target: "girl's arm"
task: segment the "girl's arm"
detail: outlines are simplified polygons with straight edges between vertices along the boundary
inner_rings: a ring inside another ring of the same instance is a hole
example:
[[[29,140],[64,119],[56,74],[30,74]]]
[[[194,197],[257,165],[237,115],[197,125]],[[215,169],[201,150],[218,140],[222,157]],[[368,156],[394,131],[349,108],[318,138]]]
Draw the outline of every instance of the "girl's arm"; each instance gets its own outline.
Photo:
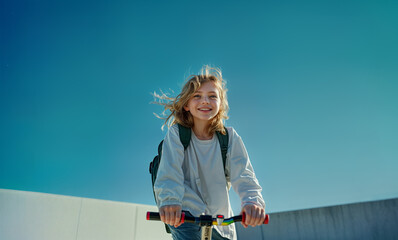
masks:
[[[245,227],[248,225],[257,225],[257,222],[261,222],[261,218],[265,218],[265,203],[261,194],[262,189],[256,177],[247,152],[243,142],[241,138],[234,129],[231,129],[230,134],[231,135],[230,140],[229,154],[227,164],[227,168],[229,171],[230,180],[233,187],[240,197],[242,205],[242,212],[245,212],[247,216],[246,223],[242,223]]]
[[[184,148],[179,138],[178,129],[177,125],[174,125],[169,128],[163,143],[162,154],[160,164],[158,170],[157,177],[154,186],[155,195],[157,199],[157,202],[159,209],[165,206],[176,205],[181,206],[182,199],[184,194],[184,185],[183,187],[184,175],[182,169],[182,165],[184,157]]]

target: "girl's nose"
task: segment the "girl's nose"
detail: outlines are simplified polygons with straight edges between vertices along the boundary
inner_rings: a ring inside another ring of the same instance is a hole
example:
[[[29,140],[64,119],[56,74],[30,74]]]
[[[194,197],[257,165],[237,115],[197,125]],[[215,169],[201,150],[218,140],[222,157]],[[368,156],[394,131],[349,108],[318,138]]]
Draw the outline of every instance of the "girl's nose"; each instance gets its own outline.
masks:
[[[202,102],[205,103],[209,103],[209,98],[205,96],[205,97],[202,98]]]

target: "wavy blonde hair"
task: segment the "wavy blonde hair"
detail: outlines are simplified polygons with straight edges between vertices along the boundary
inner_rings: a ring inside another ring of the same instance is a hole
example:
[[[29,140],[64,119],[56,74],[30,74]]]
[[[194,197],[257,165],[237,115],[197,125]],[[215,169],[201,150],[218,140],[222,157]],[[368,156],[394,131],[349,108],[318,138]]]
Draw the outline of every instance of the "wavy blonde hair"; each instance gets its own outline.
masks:
[[[162,117],[156,114],[157,117],[166,120],[161,129],[166,125],[169,127],[175,124],[180,124],[186,127],[192,128],[194,125],[193,117],[190,112],[185,110],[184,108],[195,93],[201,86],[203,84],[207,82],[213,82],[219,91],[220,105],[218,114],[210,120],[210,126],[208,130],[211,135],[218,131],[225,135],[224,122],[228,117],[227,113],[229,109],[227,98],[227,93],[226,82],[222,77],[221,69],[204,65],[198,75],[191,75],[186,79],[188,79],[184,85],[180,94],[175,98],[167,96],[164,92],[160,95],[154,92],[155,101],[154,103],[164,106],[164,110],[162,115],[167,117]],[[168,115],[165,113],[168,109],[171,113]]]

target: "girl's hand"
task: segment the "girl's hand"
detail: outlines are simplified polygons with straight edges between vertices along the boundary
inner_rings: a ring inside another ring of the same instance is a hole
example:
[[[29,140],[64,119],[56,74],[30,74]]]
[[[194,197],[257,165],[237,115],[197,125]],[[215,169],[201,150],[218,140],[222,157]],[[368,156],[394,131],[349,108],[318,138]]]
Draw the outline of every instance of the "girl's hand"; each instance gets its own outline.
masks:
[[[180,219],[181,217],[181,206],[179,205],[168,205],[164,206],[159,209],[159,213],[162,221],[167,224],[172,225],[175,227],[177,227],[181,225]]]
[[[245,222],[241,222],[241,223],[246,229],[249,225],[253,227],[263,224],[265,219],[265,209],[254,204],[249,204],[244,206],[241,212],[241,214],[245,213],[246,215],[246,217]]]

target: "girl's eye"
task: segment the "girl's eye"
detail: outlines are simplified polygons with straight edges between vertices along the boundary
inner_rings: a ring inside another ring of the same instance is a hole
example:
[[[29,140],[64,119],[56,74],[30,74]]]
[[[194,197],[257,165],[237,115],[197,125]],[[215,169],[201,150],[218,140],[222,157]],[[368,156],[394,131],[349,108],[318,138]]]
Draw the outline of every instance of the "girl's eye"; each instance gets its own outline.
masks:
[[[210,95],[210,98],[215,99],[217,99],[217,96],[216,95],[212,95],[211,97]]]
[[[195,98],[200,98],[200,95],[197,94],[197,95],[192,96]]]

